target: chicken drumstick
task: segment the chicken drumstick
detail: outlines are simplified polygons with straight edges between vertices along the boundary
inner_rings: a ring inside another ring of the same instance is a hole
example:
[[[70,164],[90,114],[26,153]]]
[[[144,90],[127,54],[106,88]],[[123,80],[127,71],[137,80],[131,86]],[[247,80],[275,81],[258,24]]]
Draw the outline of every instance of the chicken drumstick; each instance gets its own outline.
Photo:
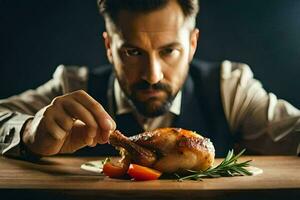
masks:
[[[152,131],[148,131],[128,138],[118,131],[113,132],[110,136],[109,143],[116,147],[122,147],[122,156],[129,156],[132,162],[145,166],[151,167],[160,171],[169,173],[178,172],[184,169],[197,170],[205,170],[213,165],[215,153],[213,145],[209,139],[203,137],[195,132],[179,128],[161,128]]]

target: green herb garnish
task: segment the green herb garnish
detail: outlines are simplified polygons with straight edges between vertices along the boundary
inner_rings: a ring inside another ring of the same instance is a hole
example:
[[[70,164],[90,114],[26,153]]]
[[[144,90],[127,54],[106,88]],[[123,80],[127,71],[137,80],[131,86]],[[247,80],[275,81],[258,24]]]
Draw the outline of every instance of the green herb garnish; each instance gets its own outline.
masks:
[[[181,176],[177,174],[173,174],[178,178],[179,181],[188,180],[202,180],[202,178],[215,178],[219,177],[238,176],[248,176],[253,174],[245,168],[251,165],[249,164],[252,160],[248,160],[244,162],[238,162],[238,158],[245,152],[244,148],[241,152],[236,155],[234,154],[233,150],[229,150],[229,151],[225,159],[217,166],[209,168],[206,170],[202,171],[186,170],[189,174],[185,176]]]
[[[106,163],[111,161],[110,157],[107,157],[103,160],[101,160],[102,165],[104,165]]]

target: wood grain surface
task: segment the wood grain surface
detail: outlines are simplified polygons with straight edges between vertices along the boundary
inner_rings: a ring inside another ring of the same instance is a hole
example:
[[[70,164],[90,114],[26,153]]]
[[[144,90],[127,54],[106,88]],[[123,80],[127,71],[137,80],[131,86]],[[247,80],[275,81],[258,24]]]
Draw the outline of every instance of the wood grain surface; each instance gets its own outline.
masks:
[[[60,156],[44,158],[39,163],[34,163],[2,157],[0,159],[0,198],[4,196],[10,199],[98,199],[192,199],[281,199],[285,198],[292,199],[300,199],[300,161],[299,157],[279,156],[251,156],[243,157],[239,160],[253,160],[252,165],[263,169],[264,173],[256,176],[227,177],[223,178],[205,179],[202,181],[185,181],[179,182],[175,180],[167,180],[147,181],[139,182],[128,180],[111,179],[102,175],[85,171],[80,169],[80,165],[88,161],[102,159],[99,157],[74,157]]]

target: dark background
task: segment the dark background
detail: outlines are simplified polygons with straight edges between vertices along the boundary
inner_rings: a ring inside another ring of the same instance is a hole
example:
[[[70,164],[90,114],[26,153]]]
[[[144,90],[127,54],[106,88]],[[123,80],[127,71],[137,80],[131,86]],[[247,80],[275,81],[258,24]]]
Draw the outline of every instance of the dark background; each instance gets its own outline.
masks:
[[[66,64],[87,65],[92,68],[107,62],[105,56],[101,34],[103,30],[103,22],[97,11],[96,0],[53,0],[49,1],[33,0],[18,1],[0,0],[0,98],[4,98],[30,88],[34,88],[51,78],[56,66],[60,64]],[[197,54],[198,58],[215,61],[226,59],[243,62],[250,65],[256,77],[261,80],[267,90],[282,98],[286,99],[296,106],[300,107],[300,83],[298,79],[300,72],[300,0],[218,0],[201,0],[201,10],[197,25],[201,30],[201,37]]]

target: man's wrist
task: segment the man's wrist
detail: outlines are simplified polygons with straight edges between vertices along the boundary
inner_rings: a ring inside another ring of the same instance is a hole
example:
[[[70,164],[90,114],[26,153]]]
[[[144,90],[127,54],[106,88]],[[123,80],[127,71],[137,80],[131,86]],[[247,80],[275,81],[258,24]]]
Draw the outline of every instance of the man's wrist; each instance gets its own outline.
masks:
[[[36,161],[40,159],[41,157],[41,156],[31,151],[28,145],[27,144],[29,141],[28,136],[29,138],[29,131],[32,120],[33,119],[28,119],[24,124],[22,129],[20,133],[21,138],[20,145],[20,154],[22,159],[32,161]]]

